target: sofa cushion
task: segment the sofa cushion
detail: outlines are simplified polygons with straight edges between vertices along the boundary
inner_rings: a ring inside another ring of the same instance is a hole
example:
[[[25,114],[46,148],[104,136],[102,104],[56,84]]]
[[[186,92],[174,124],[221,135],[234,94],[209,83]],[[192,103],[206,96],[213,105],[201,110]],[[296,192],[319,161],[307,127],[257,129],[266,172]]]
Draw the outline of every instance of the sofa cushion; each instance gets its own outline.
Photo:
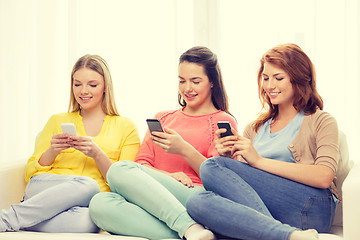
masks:
[[[339,131],[339,157],[338,168],[335,177],[335,183],[338,193],[342,195],[342,185],[350,170],[353,166],[354,162],[349,159],[349,153],[347,141],[346,136],[342,131]],[[337,207],[334,221],[333,225],[338,226],[342,226],[343,224],[343,213],[342,202],[339,202],[338,206]]]
[[[37,232],[23,231],[18,232],[10,232],[0,233],[0,240],[17,240],[21,239],[26,240],[50,240],[48,239],[55,240],[93,240],[91,239],[98,240],[145,240],[145,238],[130,237],[126,236],[111,235],[105,232],[100,233],[102,234],[90,233],[45,233]]]
[[[19,163],[6,166],[1,166],[0,171],[0,209],[8,209],[11,204],[18,203],[22,200],[26,184],[24,176],[25,174],[26,163],[20,161]]]

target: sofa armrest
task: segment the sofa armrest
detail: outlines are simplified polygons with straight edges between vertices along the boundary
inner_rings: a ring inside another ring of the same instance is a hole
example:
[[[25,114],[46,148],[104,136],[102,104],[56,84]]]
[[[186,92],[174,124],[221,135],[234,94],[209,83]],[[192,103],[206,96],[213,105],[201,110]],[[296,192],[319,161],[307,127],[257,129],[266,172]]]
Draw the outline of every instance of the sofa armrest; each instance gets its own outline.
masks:
[[[0,209],[8,209],[11,204],[18,203],[22,200],[26,184],[24,177],[25,173],[26,163],[21,162],[13,165],[6,166],[0,167]]]
[[[350,171],[342,186],[343,198],[343,227],[344,239],[359,239],[360,233],[359,225],[360,219],[360,206],[359,202],[360,196],[360,163],[356,163]]]

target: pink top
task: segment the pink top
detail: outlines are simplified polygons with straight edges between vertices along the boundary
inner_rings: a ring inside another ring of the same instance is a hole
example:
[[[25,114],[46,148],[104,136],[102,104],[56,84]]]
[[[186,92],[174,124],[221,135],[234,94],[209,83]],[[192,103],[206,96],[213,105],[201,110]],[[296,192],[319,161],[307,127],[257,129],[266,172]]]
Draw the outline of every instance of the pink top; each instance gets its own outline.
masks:
[[[214,142],[216,136],[214,132],[218,129],[217,124],[218,121],[229,121],[233,128],[237,129],[237,125],[234,118],[230,115],[220,110],[215,113],[197,116],[186,115],[181,109],[171,111],[161,112],[155,115],[155,118],[159,119],[163,127],[169,128],[177,132],[183,139],[189,143],[203,155],[207,158],[219,155],[215,147]],[[202,185],[199,175],[194,171],[191,167],[180,155],[167,153],[161,148],[155,145],[151,140],[149,131],[147,131],[136,158],[135,161],[140,164],[148,164],[160,170],[163,170],[171,173],[174,172],[183,172],[190,177],[194,184]]]

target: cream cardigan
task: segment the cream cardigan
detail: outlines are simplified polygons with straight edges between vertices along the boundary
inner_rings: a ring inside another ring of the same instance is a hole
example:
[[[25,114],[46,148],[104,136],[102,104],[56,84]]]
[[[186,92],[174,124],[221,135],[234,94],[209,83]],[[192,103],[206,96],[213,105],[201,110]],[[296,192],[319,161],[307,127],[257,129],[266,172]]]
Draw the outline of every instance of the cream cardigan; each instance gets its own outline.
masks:
[[[317,110],[314,114],[306,115],[296,136],[292,143],[288,147],[292,153],[296,162],[296,163],[307,164],[319,164],[328,166],[336,173],[338,166],[339,153],[338,140],[338,128],[336,120],[329,113],[319,110]],[[254,139],[257,133],[252,127],[250,123],[244,130],[244,136],[252,140]],[[334,180],[330,187],[331,190],[338,199],[341,199],[341,195],[337,192]]]

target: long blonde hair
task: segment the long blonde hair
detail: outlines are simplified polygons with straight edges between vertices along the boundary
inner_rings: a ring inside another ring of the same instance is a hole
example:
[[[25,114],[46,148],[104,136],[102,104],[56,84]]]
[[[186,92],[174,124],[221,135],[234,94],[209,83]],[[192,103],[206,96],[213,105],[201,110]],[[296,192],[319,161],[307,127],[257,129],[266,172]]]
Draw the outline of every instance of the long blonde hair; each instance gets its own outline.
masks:
[[[93,55],[87,54],[77,60],[77,61],[73,67],[71,74],[71,81],[70,100],[68,112],[75,112],[80,110],[80,105],[76,100],[73,91],[74,73],[78,70],[82,68],[86,68],[94,71],[100,74],[104,79],[104,87],[105,91],[101,105],[103,110],[107,115],[114,116],[114,115],[119,116],[115,103],[114,95],[113,86],[112,80],[109,68],[105,60],[97,55]]]

